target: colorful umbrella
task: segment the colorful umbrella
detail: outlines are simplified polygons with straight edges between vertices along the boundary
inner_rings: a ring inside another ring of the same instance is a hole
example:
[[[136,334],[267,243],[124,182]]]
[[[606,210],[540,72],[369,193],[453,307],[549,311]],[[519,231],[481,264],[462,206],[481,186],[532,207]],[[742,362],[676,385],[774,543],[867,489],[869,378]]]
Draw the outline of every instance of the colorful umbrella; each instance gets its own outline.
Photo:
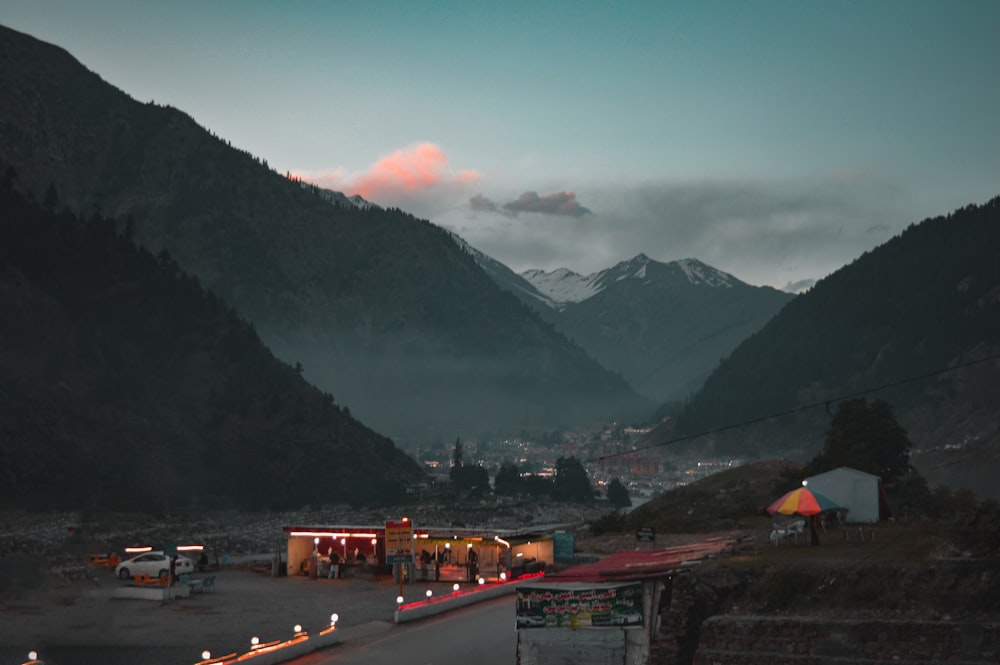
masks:
[[[841,508],[836,502],[821,493],[810,490],[805,487],[801,487],[787,493],[765,509],[770,514],[778,513],[784,515],[793,515],[812,516],[827,511]]]

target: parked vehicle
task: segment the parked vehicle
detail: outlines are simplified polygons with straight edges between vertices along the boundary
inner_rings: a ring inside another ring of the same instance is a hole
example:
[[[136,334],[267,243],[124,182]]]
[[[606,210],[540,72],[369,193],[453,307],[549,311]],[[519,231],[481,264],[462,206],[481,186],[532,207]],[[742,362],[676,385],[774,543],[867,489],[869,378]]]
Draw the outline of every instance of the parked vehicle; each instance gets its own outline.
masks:
[[[128,579],[136,575],[149,575],[153,577],[165,578],[169,576],[170,566],[170,558],[161,551],[154,551],[141,554],[122,562],[116,566],[115,571],[117,576],[122,579]],[[194,572],[194,561],[184,556],[177,556],[175,564],[175,575]]]
[[[544,617],[536,615],[522,613],[516,615],[516,627],[520,628],[523,627],[544,627],[546,622]]]

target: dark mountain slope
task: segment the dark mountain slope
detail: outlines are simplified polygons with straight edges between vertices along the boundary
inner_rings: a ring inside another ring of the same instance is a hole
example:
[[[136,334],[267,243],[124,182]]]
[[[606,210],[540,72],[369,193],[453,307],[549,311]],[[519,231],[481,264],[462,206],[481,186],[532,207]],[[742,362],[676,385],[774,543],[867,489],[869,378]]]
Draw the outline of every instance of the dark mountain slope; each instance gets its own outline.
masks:
[[[536,284],[468,245],[462,245],[501,288],[510,292],[605,366],[621,374],[637,391],[659,402],[683,400],[696,391],[719,362],[743,340],[761,328],[793,295],[767,287],[756,287],[694,259],[662,263],[641,255],[585,277],[564,269],[548,273],[539,270],[525,272]]]
[[[676,262],[665,264],[640,256],[609,270],[602,289],[590,298],[566,305],[557,315],[556,327],[591,353],[604,366],[618,370],[638,390],[660,401],[680,400],[692,394],[727,355],[743,340],[760,328],[794,296],[770,288],[750,286],[729,275],[725,281],[709,281],[694,279]],[[703,273],[725,275],[690,259],[687,264],[697,263]]]
[[[0,506],[24,508],[186,509],[198,506],[253,508],[290,507],[338,501],[367,502],[401,496],[407,484],[424,478],[417,465],[386,439],[362,425],[264,348],[252,327],[178,268],[166,252],[156,258],[116,231],[115,221],[94,214],[84,221],[70,214],[43,210],[17,193],[9,171],[0,185],[0,397]]]
[[[6,92],[0,115],[0,156],[13,165],[39,198],[52,181],[64,202],[74,210],[100,209],[116,218],[135,217],[135,240],[155,252],[166,247],[182,267],[254,323],[262,338],[282,358],[305,365],[307,377],[378,429],[406,441],[509,426],[560,426],[597,415],[621,415],[648,407],[619,376],[612,375],[509,295],[500,291],[442,229],[399,211],[338,206],[269,170],[263,163],[215,138],[177,110],[135,102],[80,66],[64,51],[0,27],[0,84]]]
[[[768,325],[737,348],[717,369],[678,419],[678,433],[691,433],[890,385],[894,386],[871,396],[888,400],[919,450],[914,461],[927,467],[948,464],[939,454],[944,447],[966,453],[950,460],[957,465],[996,472],[1000,441],[1000,349],[1000,198],[982,205],[965,207],[948,216],[925,220],[829,276],[787,305]],[[770,426],[754,426],[715,437],[717,448],[733,453],[818,452],[830,421],[825,409],[819,408],[775,420]],[[940,467],[938,478],[965,476],[963,470]],[[936,370],[967,366],[938,375]],[[899,382],[932,373],[921,380]]]

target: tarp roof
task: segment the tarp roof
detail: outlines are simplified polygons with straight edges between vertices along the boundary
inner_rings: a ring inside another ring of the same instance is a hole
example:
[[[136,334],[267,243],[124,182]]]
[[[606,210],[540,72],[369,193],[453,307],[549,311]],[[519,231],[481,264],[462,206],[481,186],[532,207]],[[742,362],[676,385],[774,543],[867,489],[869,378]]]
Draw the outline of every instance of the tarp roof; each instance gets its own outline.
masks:
[[[574,566],[553,574],[548,574],[538,583],[566,582],[608,582],[634,580],[666,576],[694,562],[732,548],[733,542],[730,538],[708,538],[698,543],[657,550],[622,551],[608,556],[596,562]]]

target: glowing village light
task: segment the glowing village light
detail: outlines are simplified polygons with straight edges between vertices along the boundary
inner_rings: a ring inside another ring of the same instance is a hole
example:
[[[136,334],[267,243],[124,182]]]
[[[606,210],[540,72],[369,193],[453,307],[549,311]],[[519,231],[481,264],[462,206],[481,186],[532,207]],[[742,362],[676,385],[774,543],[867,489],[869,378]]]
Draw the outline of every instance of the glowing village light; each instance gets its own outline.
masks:
[[[251,647],[255,647],[259,646],[260,641],[258,636],[253,636],[251,639]]]
[[[404,598],[402,595],[398,595],[396,599],[397,604],[399,605],[403,604],[404,600]]]
[[[425,593],[425,594],[428,599],[432,597],[433,593],[431,589],[427,589]]]
[[[293,632],[298,633],[302,631],[302,628],[300,624],[296,624],[293,628]]]
[[[453,592],[457,593],[459,591],[460,587],[461,586],[457,583],[456,582],[453,586]]]
[[[29,651],[28,656],[29,660],[32,661],[37,660],[38,654],[36,651]]]
[[[201,655],[203,660],[209,660],[211,657],[211,652],[207,650],[204,650]]]
[[[330,616],[330,625],[334,627],[339,620],[339,614],[333,612]]]

